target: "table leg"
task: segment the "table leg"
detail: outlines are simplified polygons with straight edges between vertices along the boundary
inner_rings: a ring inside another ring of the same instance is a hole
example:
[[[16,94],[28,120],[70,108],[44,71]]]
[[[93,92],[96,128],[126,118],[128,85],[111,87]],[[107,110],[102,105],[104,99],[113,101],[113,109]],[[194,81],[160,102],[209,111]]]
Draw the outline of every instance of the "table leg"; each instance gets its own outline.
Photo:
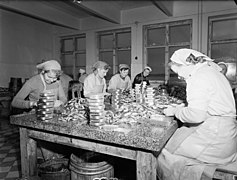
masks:
[[[29,139],[27,146],[28,151],[29,163],[29,172],[30,176],[34,176],[37,175],[37,144],[35,140],[33,139]]]
[[[22,177],[29,177],[29,161],[27,151],[27,143],[28,139],[27,130],[26,128],[20,128],[20,145],[21,159],[21,163]]]
[[[25,128],[20,128],[20,143],[21,159],[21,163],[22,177],[28,177],[34,175],[38,174],[37,173],[36,161],[37,159],[36,153],[37,153],[36,141],[28,137],[27,129]]]
[[[156,160],[155,156],[151,153],[139,151],[138,150],[137,155],[136,166],[137,180],[156,180]]]

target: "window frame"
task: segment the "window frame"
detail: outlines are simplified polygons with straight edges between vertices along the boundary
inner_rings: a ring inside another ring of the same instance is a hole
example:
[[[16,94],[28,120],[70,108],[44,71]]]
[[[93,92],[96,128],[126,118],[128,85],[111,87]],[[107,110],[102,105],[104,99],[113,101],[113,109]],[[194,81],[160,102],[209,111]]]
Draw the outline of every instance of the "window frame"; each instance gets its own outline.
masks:
[[[229,14],[213,16],[208,17],[208,41],[207,50],[209,57],[212,57],[212,45],[221,44],[236,43],[237,45],[237,38],[232,38],[217,40],[212,40],[213,30],[213,23],[216,22],[226,20],[231,20],[233,19],[237,21],[237,13],[232,13],[234,14]],[[237,67],[237,55],[236,56],[235,62],[233,62],[234,58],[230,59],[230,61],[226,63],[234,63],[235,65]],[[237,72],[237,68],[236,68],[236,71],[231,75],[236,77]],[[233,83],[237,83],[237,78],[234,78],[236,79],[231,82]],[[229,55],[225,56],[228,57],[228,56]],[[237,49],[236,50],[237,52]]]
[[[75,81],[78,77],[78,73],[76,69],[76,60],[77,54],[85,54],[85,58],[86,56],[86,34],[84,33],[82,34],[71,35],[65,36],[61,36],[60,39],[60,57],[62,65],[62,69],[68,67],[63,65],[64,61],[64,56],[67,55],[72,55],[73,59],[72,58],[73,62],[72,72],[73,78]],[[64,49],[64,45],[63,41],[69,39],[71,39],[73,42],[73,46],[72,51],[63,51]],[[79,38],[85,38],[85,49],[81,50],[77,50],[78,45],[77,43],[77,39]],[[82,67],[82,68],[86,69],[86,65]]]
[[[192,19],[187,19],[185,20],[181,20],[169,22],[152,24],[145,25],[143,26],[144,42],[143,44],[144,48],[144,55],[143,59],[144,59],[143,65],[149,64],[148,54],[148,50],[154,48],[152,49],[159,48],[165,48],[165,68],[164,81],[168,81],[173,79],[170,79],[170,68],[168,65],[170,56],[169,51],[170,47],[176,47],[189,46],[191,49],[192,45],[192,33],[193,23]],[[171,43],[170,44],[169,40],[170,35],[169,28],[173,26],[178,26],[180,25],[190,25],[190,42]],[[165,28],[165,43],[162,45],[148,45],[148,30],[151,29],[160,28],[163,27]],[[159,78],[160,77],[159,73],[158,75],[153,75],[155,79],[155,77]],[[163,80],[159,80],[157,81],[161,81]]]
[[[97,41],[98,57],[100,61],[100,53],[107,52],[112,52],[113,59],[112,60],[113,67],[111,67],[112,72],[111,76],[117,73],[118,71],[118,64],[119,66],[118,57],[118,51],[130,51],[130,55],[131,54],[131,50],[132,40],[130,42],[130,46],[124,47],[118,47],[117,45],[118,39],[117,35],[120,33],[130,33],[131,38],[130,39],[132,38],[132,32],[130,27],[126,28],[118,29],[102,31],[97,32]],[[104,49],[100,47],[101,42],[101,38],[100,37],[105,35],[109,35],[112,34],[113,36],[113,47],[111,48],[104,48]],[[130,63],[127,64],[130,66],[131,66],[131,56],[130,58]],[[109,79],[112,77],[106,77]]]

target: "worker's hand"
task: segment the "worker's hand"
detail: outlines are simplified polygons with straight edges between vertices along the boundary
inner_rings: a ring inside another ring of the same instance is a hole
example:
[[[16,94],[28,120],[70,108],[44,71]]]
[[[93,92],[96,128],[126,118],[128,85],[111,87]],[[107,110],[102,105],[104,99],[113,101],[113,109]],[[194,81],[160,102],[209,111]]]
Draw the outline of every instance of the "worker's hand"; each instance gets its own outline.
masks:
[[[105,97],[108,96],[112,95],[110,94],[112,93],[105,92],[103,93]]]
[[[62,101],[58,100],[56,100],[54,106],[54,107],[58,107],[62,105],[64,103]]]
[[[176,108],[171,106],[169,106],[169,107],[163,110],[163,113],[167,116],[174,116],[175,114]]]
[[[36,107],[37,105],[37,101],[30,101],[30,108]]]
[[[185,107],[185,103],[181,103],[176,106],[177,107],[181,108],[179,107]]]

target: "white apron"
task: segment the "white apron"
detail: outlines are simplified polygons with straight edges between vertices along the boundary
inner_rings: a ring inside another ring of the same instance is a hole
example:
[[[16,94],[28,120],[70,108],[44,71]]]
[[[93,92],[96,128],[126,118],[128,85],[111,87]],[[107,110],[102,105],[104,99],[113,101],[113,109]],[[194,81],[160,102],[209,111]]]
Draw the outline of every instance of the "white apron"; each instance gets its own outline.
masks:
[[[217,166],[221,164],[222,165],[235,161],[237,157],[236,153],[237,145],[236,122],[235,118],[231,117],[210,116],[206,121],[199,125],[195,127],[182,127],[177,130],[170,139],[158,158],[158,175],[161,179],[168,180],[190,180],[190,179],[194,180],[201,179],[202,174],[210,165],[213,166],[213,164]],[[209,173],[210,175],[214,175]]]
[[[99,93],[103,93],[104,91],[104,86],[105,86],[102,82],[102,84],[97,83],[96,76],[95,77],[95,83],[96,81],[94,88],[94,92]]]

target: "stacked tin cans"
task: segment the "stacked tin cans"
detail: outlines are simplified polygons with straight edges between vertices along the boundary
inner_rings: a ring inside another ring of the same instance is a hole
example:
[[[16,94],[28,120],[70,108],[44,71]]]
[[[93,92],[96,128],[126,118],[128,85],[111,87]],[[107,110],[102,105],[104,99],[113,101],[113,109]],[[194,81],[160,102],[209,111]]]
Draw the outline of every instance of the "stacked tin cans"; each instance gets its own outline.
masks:
[[[145,101],[147,105],[152,106],[154,105],[154,93],[155,89],[154,91],[153,87],[147,87],[146,90],[146,94]]]
[[[50,92],[44,92],[46,93],[41,93],[40,96],[39,101],[37,103],[37,109],[36,111],[37,119],[43,121],[48,121],[52,119],[53,118],[54,104],[55,97],[54,93]]]
[[[121,89],[117,89],[112,92],[111,101],[111,106],[113,111],[117,111],[118,110],[120,106],[120,102],[122,91]]]
[[[135,84],[135,98],[137,103],[142,103],[142,95],[141,88],[141,84]]]
[[[105,114],[104,95],[102,94],[98,94],[96,95],[92,95],[87,99],[90,112],[90,119],[89,124],[92,126],[99,126],[104,124]]]
[[[133,101],[134,101],[135,97],[135,90],[131,88],[129,91],[130,94]]]

